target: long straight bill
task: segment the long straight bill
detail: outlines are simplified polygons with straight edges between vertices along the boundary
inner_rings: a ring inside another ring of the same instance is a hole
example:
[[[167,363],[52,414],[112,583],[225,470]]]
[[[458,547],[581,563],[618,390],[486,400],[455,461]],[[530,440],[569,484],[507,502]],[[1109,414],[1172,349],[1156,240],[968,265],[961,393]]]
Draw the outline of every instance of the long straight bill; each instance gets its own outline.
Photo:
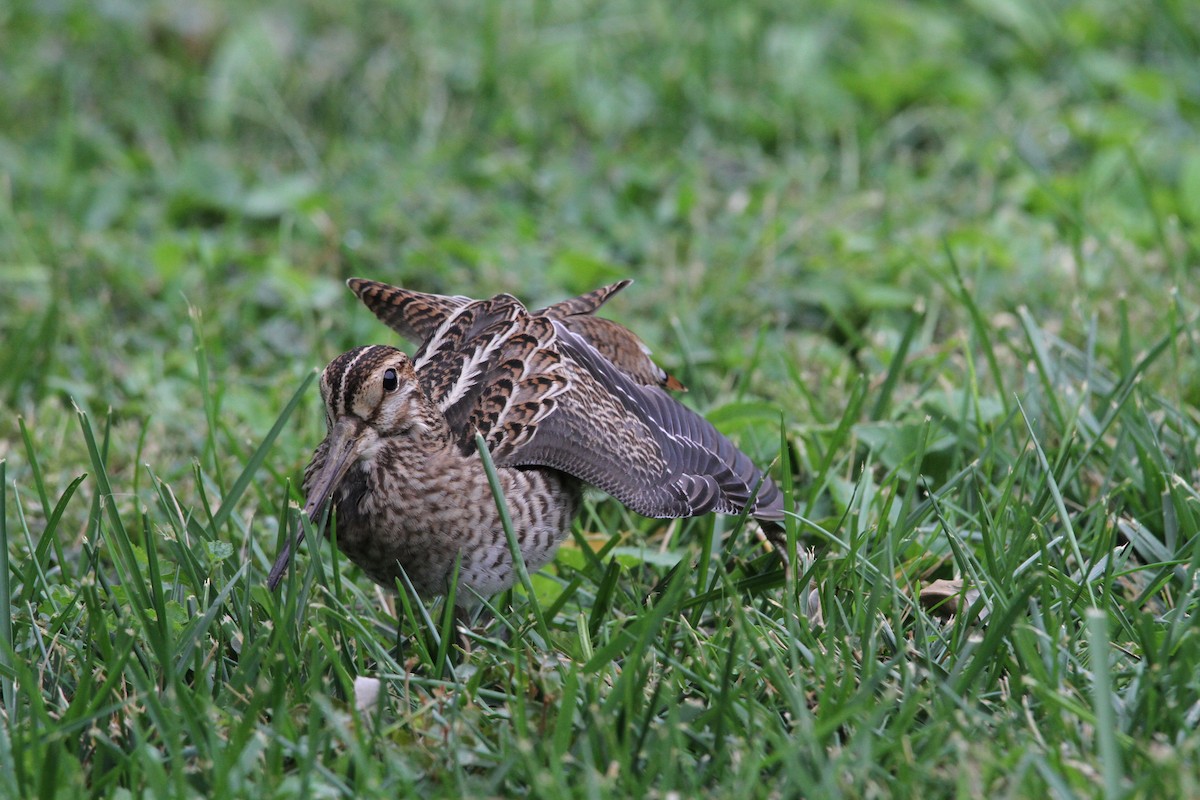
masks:
[[[316,526],[321,510],[350,467],[358,459],[363,429],[360,422],[351,418],[343,418],[338,421],[327,437],[329,445],[325,453],[325,458],[307,496],[303,512]],[[304,538],[304,528],[301,524],[294,539],[285,542],[274,563],[268,577],[268,588],[273,591],[278,585],[286,571],[293,553]]]

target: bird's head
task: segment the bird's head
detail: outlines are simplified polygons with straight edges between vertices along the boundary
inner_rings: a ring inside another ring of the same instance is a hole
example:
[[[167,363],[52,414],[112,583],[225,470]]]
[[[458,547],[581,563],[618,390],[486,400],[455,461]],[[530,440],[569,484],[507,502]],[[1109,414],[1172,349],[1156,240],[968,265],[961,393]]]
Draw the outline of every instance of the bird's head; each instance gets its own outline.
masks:
[[[326,503],[355,463],[370,460],[385,441],[428,429],[427,403],[411,361],[402,351],[389,346],[373,345],[351,349],[336,358],[322,371],[320,389],[326,412],[327,435],[318,452],[324,451],[322,461],[314,460],[315,474],[306,476],[305,483],[307,491],[304,513],[315,522]],[[291,548],[287,546],[277,559],[268,581],[272,588],[277,584],[287,566]]]
[[[335,358],[323,371],[320,382],[320,390],[325,409],[331,447],[343,433],[355,433],[356,437],[371,434],[380,437],[400,435],[421,424],[420,406],[424,401],[412,363],[402,351],[384,344],[354,348]]]
[[[335,358],[324,370],[319,383],[326,413],[327,431],[324,460],[308,484],[305,511],[313,520],[354,462],[370,460],[383,442],[390,438],[407,435],[418,429],[428,428],[422,412],[426,402],[411,361],[402,351],[389,346],[374,345],[352,349]]]

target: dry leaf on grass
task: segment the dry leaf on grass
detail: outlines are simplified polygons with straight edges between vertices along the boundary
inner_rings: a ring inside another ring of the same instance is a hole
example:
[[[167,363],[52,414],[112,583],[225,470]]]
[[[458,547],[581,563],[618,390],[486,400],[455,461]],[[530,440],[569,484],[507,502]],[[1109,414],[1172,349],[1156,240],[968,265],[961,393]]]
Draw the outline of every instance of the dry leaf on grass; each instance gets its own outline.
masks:
[[[923,607],[936,617],[947,618],[953,616],[970,607],[978,598],[981,593],[976,589],[966,589],[963,579],[939,579],[920,590],[918,599]]]

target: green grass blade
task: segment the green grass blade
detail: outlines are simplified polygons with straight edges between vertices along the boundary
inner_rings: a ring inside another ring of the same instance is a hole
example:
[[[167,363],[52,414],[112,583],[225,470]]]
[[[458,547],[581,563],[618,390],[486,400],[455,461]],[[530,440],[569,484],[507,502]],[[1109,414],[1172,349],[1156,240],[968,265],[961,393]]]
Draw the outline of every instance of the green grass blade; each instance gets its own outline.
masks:
[[[309,386],[316,377],[316,373],[309,373],[297,388],[269,431],[246,464],[241,473],[223,499],[221,505],[213,516],[210,526],[214,536],[222,529],[267,456],[276,439],[295,410],[302,400]]]
[[[1124,773],[1120,749],[1117,742],[1117,724],[1112,691],[1112,682],[1107,614],[1099,609],[1090,609],[1086,616],[1086,631],[1091,662],[1092,682],[1092,693],[1096,722],[1096,737],[1099,749],[1099,760],[1102,771],[1105,798],[1115,798],[1124,797],[1126,793],[1122,785]]]
[[[0,458],[0,689],[7,719],[12,720],[16,714],[16,699],[15,688],[12,681],[8,676],[12,674],[12,661],[14,649],[12,597],[9,584],[10,568],[6,501],[7,497],[7,464],[5,459]]]
[[[550,640],[549,628],[528,573],[520,547],[500,484],[498,475],[485,441],[478,432],[474,438],[500,517],[519,582],[525,591],[533,613],[537,629],[544,643],[549,644]]]

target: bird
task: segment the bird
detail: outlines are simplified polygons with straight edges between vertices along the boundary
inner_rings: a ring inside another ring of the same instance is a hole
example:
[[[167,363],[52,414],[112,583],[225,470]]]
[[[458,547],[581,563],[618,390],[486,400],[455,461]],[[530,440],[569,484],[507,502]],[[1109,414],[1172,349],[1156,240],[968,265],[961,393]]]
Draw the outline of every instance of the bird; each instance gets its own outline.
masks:
[[[515,585],[518,574],[477,443],[478,433],[491,456],[524,564],[531,573],[549,563],[579,512],[585,487],[598,488],[641,515],[660,519],[715,513],[753,516],[787,568],[784,497],[777,484],[707,420],[671,396],[684,387],[653,361],[649,350],[632,331],[594,312],[631,281],[623,281],[532,311],[509,293],[483,299],[422,293],[366,279],[350,279],[347,285],[380,321],[419,346],[412,358],[392,345],[358,346],[336,357],[322,372],[320,385],[328,431],[303,473],[304,514],[316,522],[329,502],[335,510],[337,547],[373,581],[395,590],[402,573],[420,597],[447,595],[457,565],[456,612],[465,617],[485,599]],[[279,585],[304,529],[281,549],[267,580],[272,591]]]

